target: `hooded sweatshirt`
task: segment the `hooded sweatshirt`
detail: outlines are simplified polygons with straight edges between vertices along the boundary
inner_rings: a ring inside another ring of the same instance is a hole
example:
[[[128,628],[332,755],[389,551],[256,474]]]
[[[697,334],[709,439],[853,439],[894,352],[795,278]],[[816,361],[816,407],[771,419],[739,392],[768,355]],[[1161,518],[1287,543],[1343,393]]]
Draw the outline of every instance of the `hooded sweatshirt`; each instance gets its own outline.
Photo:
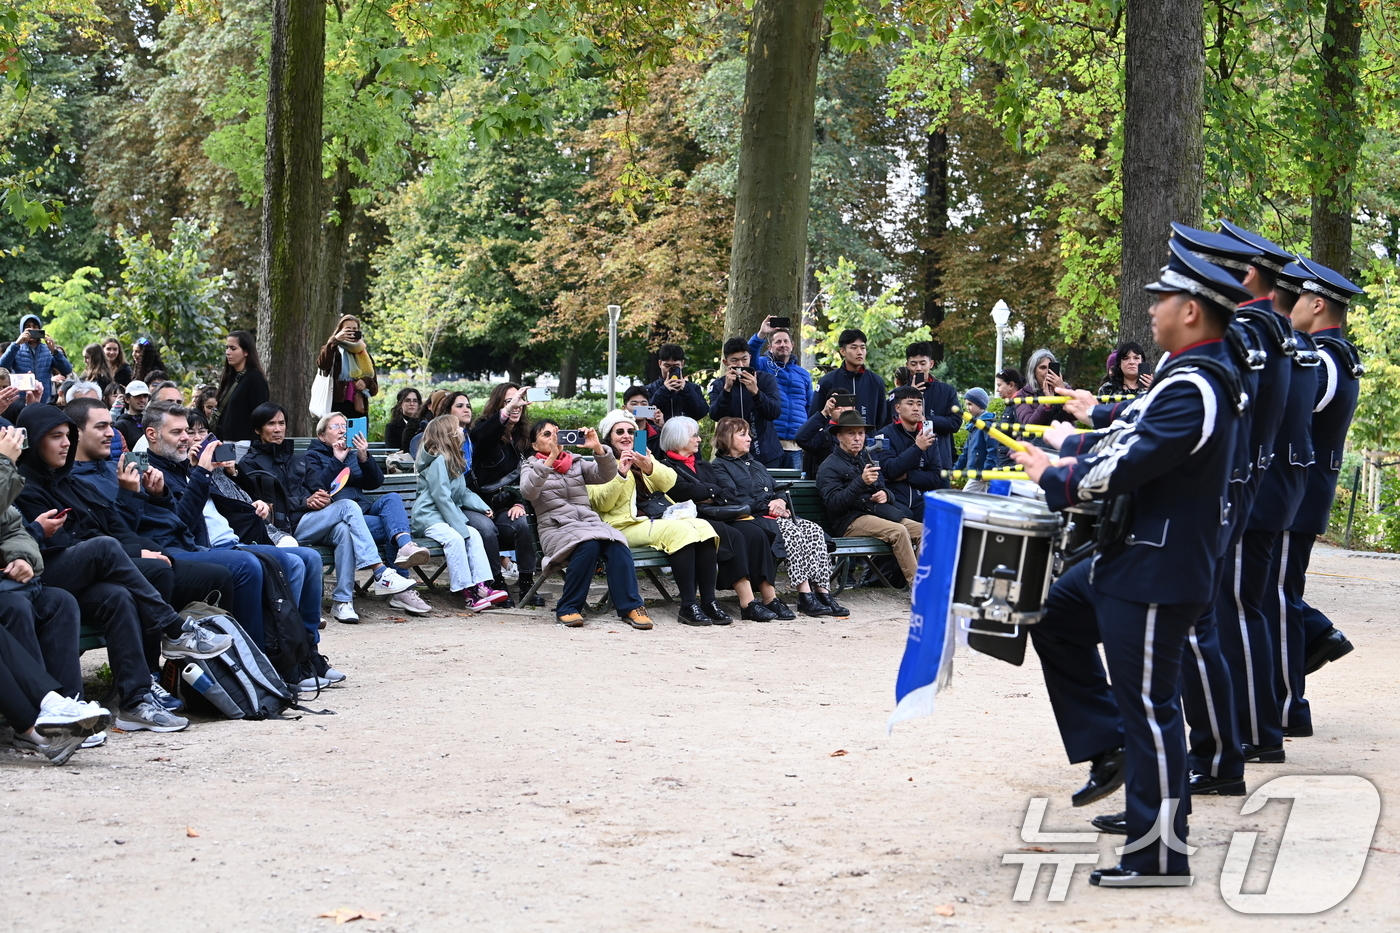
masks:
[[[43,392],[42,402],[47,403],[52,399],[51,375],[56,371],[65,376],[72,375],[73,370],[61,347],[56,354],[50,350],[46,342],[41,341],[36,345],[17,340],[8,347],[0,358],[0,365],[13,373],[31,373],[35,375]],[[27,314],[20,318],[20,333],[29,328],[43,328],[42,322],[37,315]]]
[[[76,453],[77,429],[71,418],[59,408],[46,405],[28,406],[21,415],[19,426],[27,429],[32,445],[20,455],[18,469],[26,484],[16,500],[16,505],[30,525],[30,531],[44,548],[65,548],[95,537],[108,536],[116,538],[129,556],[140,557],[142,549],[159,550],[154,542],[137,534],[123,516],[123,510],[115,509],[92,487],[72,475],[73,460]],[[57,426],[67,426],[71,442],[66,463],[53,469],[41,458],[37,449],[39,440]],[[52,537],[45,539],[34,518],[48,510],[71,509],[64,523]],[[131,496],[136,495],[124,490],[120,494]]]

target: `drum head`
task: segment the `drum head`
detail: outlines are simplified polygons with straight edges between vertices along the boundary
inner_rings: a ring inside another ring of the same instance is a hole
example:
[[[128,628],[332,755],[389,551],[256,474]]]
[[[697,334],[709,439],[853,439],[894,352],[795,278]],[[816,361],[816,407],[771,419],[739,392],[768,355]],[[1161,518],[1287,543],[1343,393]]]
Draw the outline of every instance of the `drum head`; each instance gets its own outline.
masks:
[[[935,490],[932,495],[957,505],[963,510],[964,520],[993,526],[1047,534],[1053,533],[1059,529],[1059,520],[1044,504],[1030,499],[1014,498],[957,490]]]

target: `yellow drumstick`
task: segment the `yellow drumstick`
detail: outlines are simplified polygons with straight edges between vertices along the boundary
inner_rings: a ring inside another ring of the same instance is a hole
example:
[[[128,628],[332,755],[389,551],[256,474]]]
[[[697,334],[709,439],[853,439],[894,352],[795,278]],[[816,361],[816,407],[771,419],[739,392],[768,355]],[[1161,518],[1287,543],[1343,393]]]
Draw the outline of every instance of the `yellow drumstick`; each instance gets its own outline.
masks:
[[[1025,397],[1014,399],[1018,404],[1062,405],[1074,400],[1074,397],[1066,396],[1040,396],[1038,397]],[[1092,397],[1099,402],[1112,402],[1127,401],[1137,398],[1135,395],[1100,395]]]
[[[1027,452],[1027,446],[994,427],[986,427],[988,435],[1000,442],[1004,446],[1011,450],[1019,452]]]
[[[1027,480],[1028,476],[1024,471],[1011,469],[999,469],[995,470],[973,471],[965,470],[941,471],[941,475],[947,478],[960,479],[989,480],[999,479],[1020,480]]]

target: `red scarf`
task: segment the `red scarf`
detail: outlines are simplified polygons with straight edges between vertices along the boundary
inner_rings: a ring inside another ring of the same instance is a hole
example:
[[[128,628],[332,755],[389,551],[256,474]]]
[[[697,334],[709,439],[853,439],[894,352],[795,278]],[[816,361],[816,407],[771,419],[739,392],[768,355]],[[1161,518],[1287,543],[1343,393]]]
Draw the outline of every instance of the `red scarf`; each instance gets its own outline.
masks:
[[[691,473],[695,473],[695,455],[686,456],[682,456],[675,452],[667,451],[666,453],[667,457],[672,459],[687,466]]]
[[[563,451],[556,462],[554,468],[558,473],[563,474],[567,473],[573,462],[573,456],[571,452],[567,451]],[[539,459],[548,461],[548,457],[544,454],[537,452],[535,456]]]

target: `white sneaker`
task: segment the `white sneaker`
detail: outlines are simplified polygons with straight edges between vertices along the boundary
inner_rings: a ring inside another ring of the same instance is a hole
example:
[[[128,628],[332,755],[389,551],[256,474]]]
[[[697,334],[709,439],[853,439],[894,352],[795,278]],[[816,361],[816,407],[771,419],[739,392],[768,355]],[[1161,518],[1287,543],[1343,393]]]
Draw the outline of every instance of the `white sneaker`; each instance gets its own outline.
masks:
[[[410,541],[398,550],[394,562],[397,566],[419,566],[427,563],[431,557],[428,549]]]
[[[360,620],[351,602],[334,602],[332,610],[332,616],[336,621],[348,624],[357,624]]]
[[[42,698],[39,713],[34,725],[35,732],[45,736],[74,732],[84,737],[103,730],[111,723],[111,713],[98,704],[74,700],[51,691]]]
[[[413,580],[389,567],[385,567],[381,575],[370,584],[370,594],[375,597],[381,598],[397,594],[414,586]]]
[[[520,574],[518,567],[513,561],[508,561],[502,568],[501,573],[501,577],[506,583],[511,584],[518,583]]]
[[[408,589],[389,597],[388,606],[421,615],[429,613],[431,608],[418,594],[415,589]]]
[[[99,747],[106,744],[108,735],[105,730],[87,737],[81,744],[81,748],[85,749],[95,747]]]

